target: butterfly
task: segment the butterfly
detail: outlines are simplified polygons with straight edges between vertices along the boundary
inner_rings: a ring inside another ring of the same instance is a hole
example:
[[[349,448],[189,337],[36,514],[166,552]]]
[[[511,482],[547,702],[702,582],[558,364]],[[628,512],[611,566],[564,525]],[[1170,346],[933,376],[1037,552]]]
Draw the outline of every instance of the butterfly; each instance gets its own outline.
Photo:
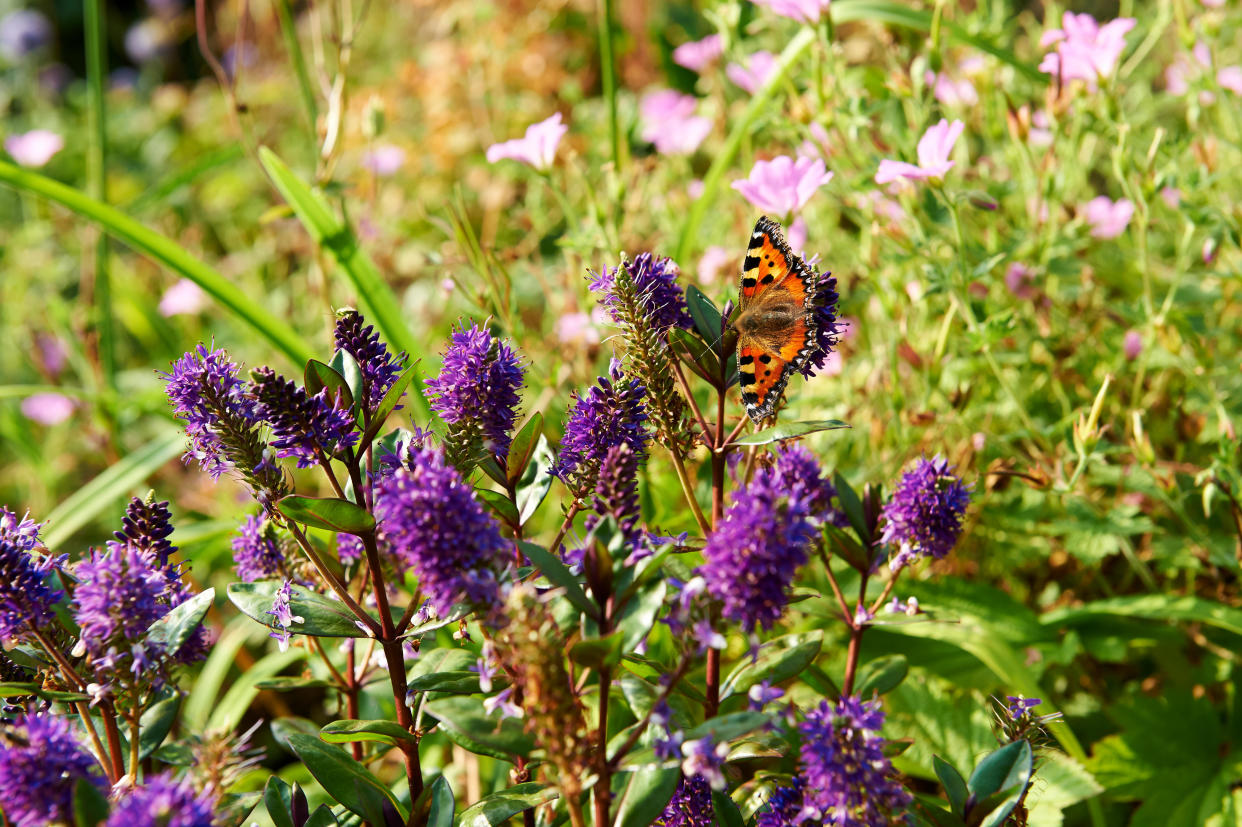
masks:
[[[756,423],[772,415],[791,374],[799,370],[821,350],[818,310],[833,282],[820,274],[790,249],[777,222],[763,216],[756,222],[743,266],[738,311],[729,326],[738,332],[737,360],[742,398],[749,416]]]

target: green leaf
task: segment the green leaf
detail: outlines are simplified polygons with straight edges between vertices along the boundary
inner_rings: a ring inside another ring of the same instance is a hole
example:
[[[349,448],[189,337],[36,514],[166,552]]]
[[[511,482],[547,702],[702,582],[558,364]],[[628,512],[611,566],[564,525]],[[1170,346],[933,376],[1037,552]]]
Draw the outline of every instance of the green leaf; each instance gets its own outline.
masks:
[[[668,586],[665,580],[657,580],[647,585],[633,598],[626,602],[616,622],[616,627],[624,636],[621,646],[622,652],[633,651],[649,634],[663,605]]]
[[[403,820],[408,816],[408,812],[384,784],[343,749],[326,743],[314,736],[297,733],[289,736],[288,741],[290,747],[324,789],[338,802],[363,818],[367,818],[369,812],[374,812],[376,801],[387,800],[401,815]]]
[[[295,822],[300,823],[307,817],[307,803],[304,795],[296,785],[292,786],[277,775],[270,775],[263,791],[263,799],[266,810],[275,827],[295,827]]]
[[[1063,820],[1062,813],[1067,808],[1098,795],[1103,792],[1103,788],[1081,764],[1063,753],[1055,750],[1048,750],[1040,753],[1036,769],[1037,793],[1029,794],[1027,802],[1032,827],[1047,827],[1061,824]]]
[[[717,716],[685,732],[685,741],[697,740],[709,736],[718,744],[746,735],[766,725],[771,720],[768,716],[758,712],[746,711]]]
[[[412,734],[395,722],[386,720],[367,720],[345,719],[331,722],[320,729],[320,736],[325,742],[335,744],[351,742],[378,742],[396,746],[403,742],[417,744],[417,740]]]
[[[73,801],[74,827],[95,827],[108,819],[110,809],[107,798],[90,779],[81,778],[73,785]]]
[[[985,756],[974,769],[967,784],[967,789],[978,801],[996,794],[1012,790],[1016,787],[1018,792],[1025,788],[1030,779],[1033,763],[1033,758],[1030,744],[1024,739],[1006,745]]]
[[[725,827],[745,827],[745,822],[737,805],[727,793],[728,792],[712,790],[711,795],[713,809],[716,823]]]
[[[790,635],[767,642],[760,650],[757,658],[753,661],[746,659],[727,676],[721,686],[721,700],[736,694],[744,694],[753,686],[765,680],[772,684],[779,683],[801,673],[818,655],[822,646],[823,632],[818,631],[805,635]]]
[[[321,637],[367,637],[366,633],[358,627],[356,617],[344,604],[299,587],[294,587],[290,605],[292,615],[303,618],[301,622],[295,622],[289,632]],[[251,583],[233,583],[228,585],[227,594],[231,602],[246,615],[271,629],[277,629],[273,616],[267,613],[271,610],[275,594],[283,585],[283,581],[270,580]]]
[[[674,327],[669,330],[669,344],[672,351],[696,374],[714,386],[720,381],[720,366],[719,359],[713,350],[705,345],[700,339],[684,329]]]
[[[1175,623],[1198,622],[1242,636],[1242,610],[1214,601],[1192,596],[1178,596],[1158,594],[1119,597],[1097,600],[1084,605],[1051,611],[1041,616],[1040,621],[1049,630],[1059,630],[1067,626],[1079,625],[1100,617],[1129,617]]]
[[[175,654],[201,624],[213,603],[215,593],[214,588],[209,588],[176,606],[150,626],[146,635],[147,641],[163,645],[168,655]]]
[[[648,767],[632,772],[619,804],[616,820],[616,827],[648,827],[660,816],[675,792],[681,776],[680,767],[664,768]]]
[[[318,678],[311,678],[299,676],[281,676],[274,678],[257,682],[255,688],[261,690],[288,691],[317,688],[335,687],[338,685],[330,680]]]
[[[442,671],[417,677],[410,680],[407,685],[410,691],[429,692],[440,692],[467,695],[481,693],[478,673],[469,671]]]
[[[430,808],[427,821],[427,827],[453,827],[455,811],[455,798],[447,779],[442,775],[438,775],[430,785],[431,795]]]
[[[140,719],[140,734],[139,739],[140,759],[144,759],[153,754],[163,743],[176,720],[181,707],[183,696],[179,694],[174,694],[153,704],[144,711]]]
[[[816,432],[851,428],[849,424],[836,420],[823,420],[819,421],[804,421],[784,422],[748,435],[740,436],[732,445],[764,445],[784,440],[792,439]]]
[[[90,696],[84,693],[42,689],[41,685],[31,682],[0,682],[0,697],[19,697],[29,695],[33,695],[44,700],[63,702],[73,702],[85,700],[89,700]]]
[[[385,393],[361,439],[358,445],[364,448],[371,443],[384,425],[387,419],[396,408],[407,391],[415,376],[415,366],[410,366],[401,373]]]
[[[419,352],[418,344],[405,323],[401,302],[389,287],[381,273],[350,231],[332,212],[322,195],[308,187],[268,147],[259,147],[259,157],[272,182],[292,208],[311,237],[334,259],[351,281],[367,318],[396,348],[412,355]],[[420,419],[429,420],[431,413],[419,381],[411,382],[412,397]]]
[[[284,652],[271,651],[249,667],[230,684],[223,697],[218,699],[210,712],[206,728],[218,731],[230,731],[236,728],[251,706],[258,693],[257,683],[272,676],[307,656],[306,651],[299,647]]]
[[[558,794],[555,789],[536,782],[525,782],[485,796],[462,812],[458,821],[459,827],[501,827],[511,818],[528,809],[538,806],[556,798]]]
[[[905,655],[894,654],[875,659],[863,666],[859,673],[856,694],[860,697],[871,697],[872,693],[883,695],[895,689],[907,676],[909,669],[908,661]]]
[[[833,480],[838,496],[838,501],[850,524],[862,542],[863,546],[868,547],[874,544],[874,539],[868,529],[861,499],[856,492],[840,472],[836,472]]]
[[[998,795],[984,801],[976,809],[972,810],[972,817],[981,810],[988,813],[979,823],[979,827],[1002,827],[1021,799],[1021,790],[1003,798]],[[1001,799],[993,804],[992,798]]]
[[[183,453],[185,442],[184,431],[171,430],[153,439],[106,469],[66,498],[47,515],[44,524],[49,527],[42,535],[43,544],[50,550],[55,550],[90,521],[128,495],[145,480],[175,457]],[[3,180],[2,172],[5,162],[0,160],[0,184]]]
[[[821,526],[823,536],[830,542],[829,549],[833,554],[841,558],[850,566],[861,573],[870,572],[876,550],[874,546],[865,547],[850,533],[844,529],[830,524],[825,524]]]
[[[582,665],[596,670],[615,667],[619,663],[623,653],[624,634],[618,629],[605,637],[583,639],[576,642],[569,648],[569,656],[573,661]]]
[[[348,351],[342,349],[336,351],[333,355],[330,365],[337,374],[342,377],[349,392],[349,402],[352,407],[353,400],[363,398],[365,380],[360,367],[355,357]]]
[[[598,618],[598,608],[586,595],[577,579],[559,558],[543,548],[528,542],[520,542],[519,547],[536,568],[554,585],[562,588],[567,599],[576,607],[592,618]]]
[[[334,368],[320,361],[312,359],[307,361],[304,371],[304,383],[307,394],[314,396],[324,389],[328,389],[330,399],[343,398],[345,404],[341,407],[349,408],[353,406],[354,400],[354,393],[350,385],[342,374]]]
[[[328,806],[324,804],[320,804],[310,816],[303,827],[339,827],[339,822],[336,817]]]
[[[712,348],[719,354],[719,341],[722,335],[722,314],[712,301],[696,285],[688,285],[685,290],[686,296],[687,308],[698,332],[706,343],[715,343]],[[718,374],[707,378],[711,381],[718,380]]]
[[[964,816],[964,806],[968,793],[966,783],[957,770],[937,755],[933,757],[933,767],[947,795],[953,814],[960,816]]]
[[[508,481],[512,484],[522,477],[528,463],[533,456],[540,439],[543,435],[544,418],[541,412],[535,412],[527,421],[514,437],[510,445],[505,471]]]
[[[287,495],[276,504],[283,515],[301,524],[331,531],[360,535],[375,531],[375,518],[371,513],[361,506],[347,500],[338,498],[315,498],[296,495]]]
[[[54,201],[99,225],[103,230],[132,249],[195,283],[297,364],[303,364],[311,355],[310,349],[288,324],[264,310],[259,302],[236,286],[232,281],[194,257],[174,241],[146,227],[118,210],[75,189],[6,161],[0,160],[0,183]],[[59,521],[53,522],[49,513],[47,522],[53,527],[47,534],[54,537],[57,544],[67,538],[81,523],[66,530]],[[45,535],[44,541],[50,548],[54,543]]]
[[[525,524],[534,514],[549,492],[553,478],[549,471],[555,460],[555,455],[546,437],[540,434],[536,442],[531,461],[526,466],[516,484],[516,500],[521,523]]]
[[[516,527],[521,524],[517,508],[507,495],[490,489],[476,489],[474,493],[477,499],[481,501],[496,517],[507,525]]]
[[[489,714],[484,710],[481,699],[456,696],[429,701],[424,705],[425,712],[437,718],[446,735],[455,743],[472,752],[512,762],[518,757],[526,757],[534,747],[533,737],[525,732],[522,721],[511,718],[502,718],[499,713]]]

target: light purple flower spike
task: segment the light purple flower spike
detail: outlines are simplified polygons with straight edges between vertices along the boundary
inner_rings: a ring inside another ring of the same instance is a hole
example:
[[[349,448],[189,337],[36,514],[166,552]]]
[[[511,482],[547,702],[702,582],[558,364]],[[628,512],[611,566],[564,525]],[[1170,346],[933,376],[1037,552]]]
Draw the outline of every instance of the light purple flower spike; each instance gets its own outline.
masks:
[[[563,122],[562,114],[558,112],[547,119],[528,127],[523,138],[511,140],[491,145],[487,150],[486,157],[490,164],[503,159],[513,159],[527,164],[538,170],[543,171],[551,167],[560,141],[569,129]]]
[[[1135,206],[1129,199],[1122,199],[1115,202],[1105,196],[1098,196],[1085,205],[1085,218],[1091,226],[1091,236],[1100,239],[1113,239],[1124,233],[1134,213]]]
[[[751,171],[748,178],[733,181],[731,186],[738,191],[755,207],[765,212],[783,216],[797,212],[805,205],[818,189],[832,179],[833,173],[827,171],[823,160],[803,158],[796,159],[786,156],[780,156],[769,161],[757,161]]]
[[[944,119],[929,128],[920,139],[917,147],[918,165],[887,159],[882,160],[875,178],[876,184],[886,184],[901,179],[941,179],[956,163],[948,159],[956,141],[964,131],[964,123],[957,119],[951,123]]]

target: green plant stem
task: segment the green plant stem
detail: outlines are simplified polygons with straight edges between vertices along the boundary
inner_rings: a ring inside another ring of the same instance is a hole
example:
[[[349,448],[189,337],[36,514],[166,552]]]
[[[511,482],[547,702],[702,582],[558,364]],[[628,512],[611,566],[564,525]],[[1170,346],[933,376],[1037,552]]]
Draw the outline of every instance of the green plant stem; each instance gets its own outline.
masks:
[[[601,75],[602,91],[608,105],[610,145],[614,167],[619,172],[622,165],[622,158],[617,106],[617,89],[615,59],[613,49],[612,0],[599,0],[598,5]]]
[[[136,709],[133,716],[129,721],[130,742],[129,769],[129,776],[137,783],[140,771],[140,721]]]
[[[351,610],[372,636],[379,638],[383,629],[359,604],[352,596],[346,587],[315,550],[298,524],[292,520],[285,519],[286,525],[318,573],[342,601]]]
[[[87,176],[89,194],[101,203],[107,203],[106,174],[107,139],[106,130],[106,9],[102,0],[84,0],[84,27],[87,79]],[[108,267],[109,251],[108,237],[97,230],[92,239],[94,264],[92,297],[94,301],[92,312],[97,335],[96,344],[100,370],[104,386],[111,391],[116,391],[116,372],[111,280]]]
[[[668,451],[673,463],[687,503],[700,529],[705,535],[709,533],[711,528],[698,503],[694,493],[693,484],[689,477],[679,450],[675,445],[668,445]]]
[[[91,720],[87,702],[78,702],[73,704],[73,708],[76,710],[92,744],[92,751],[103,772],[115,783],[115,779],[111,779],[112,769],[107,752]]]
[[[0,160],[0,184],[49,199],[98,224],[110,235],[140,253],[195,283],[276,347],[300,367],[313,356],[311,349],[287,324],[264,310],[252,297],[245,294],[228,279],[190,254],[170,239],[148,228],[116,209],[73,188],[4,160]]]
[[[314,141],[318,142],[318,110],[314,91],[298,36],[295,20],[288,0],[277,0],[276,7],[282,33],[298,83],[303,105]]]

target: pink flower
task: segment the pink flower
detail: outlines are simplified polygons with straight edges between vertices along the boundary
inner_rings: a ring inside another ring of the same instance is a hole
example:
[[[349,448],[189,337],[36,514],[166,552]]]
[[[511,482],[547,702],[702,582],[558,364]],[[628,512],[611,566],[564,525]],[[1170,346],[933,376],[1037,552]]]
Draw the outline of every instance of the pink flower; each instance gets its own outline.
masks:
[[[495,163],[502,159],[513,159],[527,164],[540,171],[547,170],[552,165],[559,142],[568,131],[568,127],[562,124],[562,114],[558,112],[547,119],[528,127],[523,138],[510,140],[492,145],[487,149],[486,156],[489,163]]]
[[[59,424],[69,418],[75,407],[75,402],[69,397],[56,393],[40,393],[24,398],[20,406],[21,412],[27,418],[42,425],[49,426]]]
[[[1031,283],[1033,281],[1034,275],[1030,269],[1023,264],[1014,261],[1008,267],[1004,277],[1006,286],[1013,295],[1020,299],[1030,299],[1037,293]]]
[[[1100,239],[1111,239],[1120,236],[1126,229],[1134,213],[1134,204],[1126,198],[1115,202],[1105,196],[1098,196],[1086,204],[1085,209],[1086,218],[1091,227],[1091,236]]]
[[[813,24],[819,21],[830,5],[831,0],[754,0],[756,5],[766,7],[776,14],[785,17],[804,23]]]
[[[164,292],[158,305],[158,310],[162,316],[167,317],[183,314],[191,315],[199,313],[207,304],[207,297],[205,292],[194,282],[188,279],[182,278],[175,283]]]
[[[879,190],[873,190],[860,195],[860,204],[868,204],[877,218],[882,218],[891,223],[898,223],[906,220],[907,214],[898,201],[891,198]]]
[[[598,344],[600,340],[600,333],[593,323],[590,315],[580,312],[572,312],[562,315],[556,322],[556,335],[560,342],[570,344]]]
[[[700,73],[723,54],[723,41],[720,35],[712,34],[700,40],[687,42],[673,50],[672,57],[675,63],[693,71]]]
[[[1045,148],[1052,145],[1054,137],[1050,128],[1051,122],[1044,110],[1037,110],[1032,114],[1031,127],[1028,132],[1028,142],[1032,147]]]
[[[5,151],[21,166],[33,168],[44,167],[64,146],[63,136],[48,130],[36,129],[25,133],[9,135],[4,141]]]
[[[955,82],[947,73],[942,72],[938,74],[928,70],[925,74],[925,82],[933,88],[933,94],[936,100],[947,106],[972,106],[978,103],[978,94],[972,82],[964,78]]]
[[[698,264],[698,279],[701,284],[708,285],[713,284],[717,281],[720,271],[729,265],[733,260],[733,255],[727,248],[720,246],[711,246],[705,250]]]
[[[377,176],[386,177],[395,174],[405,162],[406,154],[402,148],[389,144],[379,144],[367,150],[362,157],[362,166]]]
[[[1225,5],[1225,0],[1202,0],[1202,5],[1209,8],[1221,8]]]
[[[704,117],[696,116],[697,98],[668,89],[650,93],[643,98],[640,104],[641,138],[652,143],[661,155],[683,155],[693,153],[711,130],[711,121]]]
[[[1177,209],[1181,201],[1181,192],[1177,187],[1167,186],[1160,190],[1159,195],[1167,206],[1171,209]]]
[[[1221,69],[1217,75],[1217,81],[1218,85],[1238,95],[1242,95],[1242,67],[1236,66],[1229,66]]]
[[[1137,331],[1133,330],[1128,330],[1125,334],[1123,344],[1123,350],[1125,358],[1129,361],[1136,359],[1141,352],[1143,347],[1143,342],[1141,334]]]
[[[821,157],[826,159],[831,154],[829,146],[830,138],[826,129],[819,122],[812,122],[808,129],[811,135],[811,140],[804,141],[799,145],[798,152],[799,157],[814,158]]]
[[[703,180],[698,178],[692,180],[687,184],[686,189],[687,195],[692,199],[696,200],[702,195],[705,190],[705,186]]]
[[[875,178],[876,184],[886,184],[902,178],[940,180],[956,162],[947,159],[956,141],[964,129],[964,123],[958,119],[950,123],[942,118],[939,123],[927,129],[917,145],[918,165],[886,159],[882,160]]]
[[[832,179],[833,173],[827,171],[823,160],[801,158],[796,160],[787,156],[780,156],[769,161],[756,161],[747,179],[734,180],[731,186],[738,191],[753,205],[761,210],[780,216],[785,216],[796,212],[802,208],[818,189]]]
[[[786,233],[786,239],[791,249],[801,256],[805,258],[804,250],[808,235],[808,228],[804,219],[800,216],[792,221],[788,227]]]
[[[765,51],[758,51],[748,57],[745,66],[735,63],[730,63],[726,68],[726,76],[734,83],[750,94],[754,94],[767,80],[776,67],[776,58],[772,53]]]
[[[66,347],[60,339],[51,334],[41,333],[36,337],[35,348],[35,356],[43,370],[52,377],[58,376],[64,369],[68,354]]]
[[[1131,18],[1118,18],[1101,26],[1090,14],[1076,14],[1067,11],[1063,15],[1063,28],[1045,32],[1039,44],[1045,48],[1056,43],[1056,49],[1045,56],[1039,67],[1039,71],[1059,77],[1064,83],[1076,79],[1084,81],[1091,90],[1098,89],[1098,81],[1111,75],[1125,47],[1125,36],[1134,26],[1136,21]]]

